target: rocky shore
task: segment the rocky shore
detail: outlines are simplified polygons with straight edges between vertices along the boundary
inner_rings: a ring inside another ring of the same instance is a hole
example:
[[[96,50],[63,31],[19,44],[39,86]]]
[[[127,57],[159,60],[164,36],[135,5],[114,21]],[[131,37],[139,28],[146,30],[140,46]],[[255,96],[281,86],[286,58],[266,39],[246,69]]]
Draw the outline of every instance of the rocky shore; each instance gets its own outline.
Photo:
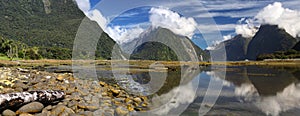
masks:
[[[149,105],[149,101],[147,97],[141,96],[132,95],[125,91],[116,84],[112,84],[106,83],[102,81],[85,79],[85,80],[80,79],[76,78],[70,73],[59,74],[55,73],[50,73],[41,71],[33,70],[29,70],[18,68],[0,68],[0,97],[12,93],[18,93],[30,91],[42,91],[46,90],[57,91],[61,91],[65,94],[63,98],[56,101],[44,103],[39,101],[33,101],[19,106],[3,107],[1,111],[1,115],[6,116],[15,116],[13,115],[28,116],[34,115],[41,116],[86,116],[126,116],[131,114],[137,111],[143,111],[147,110]],[[5,106],[14,105],[12,104],[6,103]],[[0,98],[0,102],[4,100]]]

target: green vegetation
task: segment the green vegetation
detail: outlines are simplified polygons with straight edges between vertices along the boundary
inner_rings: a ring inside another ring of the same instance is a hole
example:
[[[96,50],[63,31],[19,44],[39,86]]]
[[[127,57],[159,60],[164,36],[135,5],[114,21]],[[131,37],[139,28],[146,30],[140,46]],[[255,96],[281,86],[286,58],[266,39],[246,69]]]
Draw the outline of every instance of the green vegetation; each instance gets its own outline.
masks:
[[[291,59],[300,58],[300,51],[295,51],[297,50],[289,49],[291,50],[283,51],[278,51],[274,53],[268,54],[262,54],[257,57],[257,60],[272,59]]]
[[[1,44],[2,44],[0,53],[5,54],[11,61],[13,58],[32,59],[39,59],[43,58],[48,59],[71,59],[71,50],[73,46],[73,39],[74,39],[79,25],[84,15],[77,7],[74,1],[70,0],[59,1],[57,0],[50,0],[50,5],[49,9],[46,9],[42,0],[26,0],[22,1],[16,0],[2,0],[0,3],[0,22],[1,22],[0,29],[0,36],[2,36]]]
[[[158,42],[147,42],[143,44],[137,49],[138,53],[132,55],[131,58],[132,59],[149,60],[166,61],[178,61],[178,59],[174,51],[172,51],[172,49],[165,45]]]
[[[1,21],[0,30],[0,36],[7,39],[3,42],[1,41],[2,46],[0,52],[10,59],[18,58],[27,59],[72,59],[72,53],[74,40],[78,29],[82,22],[85,16],[82,12],[77,6],[74,0],[50,0],[46,1],[40,0],[2,0],[0,3],[0,23]],[[111,55],[111,51],[115,43],[107,34],[102,34],[99,40],[97,49],[96,54],[96,59],[110,59]],[[89,20],[85,21],[96,30],[101,30],[98,25],[98,24]],[[87,36],[97,32],[90,32]],[[84,53],[79,53],[79,54],[84,56]]]
[[[0,59],[8,59],[12,60],[16,58],[17,59],[21,58],[25,58],[27,53],[28,53],[28,52],[27,48],[28,49],[27,45],[20,42],[7,39],[6,39],[2,37],[0,37],[0,55],[2,58]]]

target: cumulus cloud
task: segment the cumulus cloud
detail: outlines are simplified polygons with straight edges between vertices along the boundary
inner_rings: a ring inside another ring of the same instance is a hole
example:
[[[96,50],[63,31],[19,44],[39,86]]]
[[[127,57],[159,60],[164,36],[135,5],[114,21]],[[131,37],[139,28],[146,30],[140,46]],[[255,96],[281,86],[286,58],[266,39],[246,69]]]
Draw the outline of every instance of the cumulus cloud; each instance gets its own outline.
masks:
[[[249,19],[243,18],[240,20],[239,21],[239,25],[236,26],[235,29],[236,34],[241,34],[243,37],[250,38],[254,36],[258,30],[257,29],[254,25],[254,23],[253,19]],[[245,22],[245,24],[241,24],[244,22]]]
[[[87,12],[90,8],[90,1],[88,0],[75,0],[78,6],[84,13]]]
[[[101,28],[105,31],[107,26],[108,21],[107,20],[101,13],[99,10],[95,9],[95,10],[90,11],[86,13],[88,18],[91,20],[96,21]]]
[[[270,115],[276,116],[280,114],[280,112],[284,112],[292,109],[299,108],[300,106],[300,88],[299,84],[291,84],[282,91],[283,92],[277,93],[277,95],[276,96],[268,97],[265,98],[260,100],[256,105],[258,107],[264,112],[268,115],[272,114]]]
[[[222,42],[232,39],[234,37],[233,34],[230,34],[223,36],[223,40],[214,40],[212,41],[212,45],[209,46],[205,49],[208,50],[213,50],[217,49],[215,48],[219,46],[218,45]]]
[[[105,17],[102,14],[99,10],[95,9],[87,12],[86,11],[86,16],[91,20],[96,21],[98,25],[102,28],[104,32],[108,33],[109,36],[115,41],[119,44],[121,44],[129,42],[134,39],[138,37],[144,30],[144,29],[140,27],[140,24],[134,25],[118,26],[120,25],[112,26],[108,26],[109,20]]]
[[[230,39],[234,37],[230,34],[228,35],[223,36],[223,41],[229,40]]]
[[[276,2],[267,6],[262,10],[255,16],[256,19],[263,24],[268,24],[277,25],[281,28],[285,29],[288,33],[294,37],[296,37],[300,32],[300,12],[295,10],[292,10],[287,8],[283,8],[282,4],[280,2]]]
[[[150,12],[149,10],[150,15],[149,19],[153,27],[159,27],[166,28],[172,31],[177,34],[189,37],[190,39],[194,34],[195,29],[196,31],[197,24],[195,20],[193,18],[189,17],[188,18],[180,16],[179,14],[170,10],[162,8],[151,8]]]
[[[244,37],[253,37],[257,31],[257,30],[255,27],[255,23],[264,24],[278,25],[279,27],[280,28],[285,29],[287,33],[288,33],[294,37],[295,37],[299,36],[300,32],[300,21],[299,23],[300,17],[300,12],[295,10],[287,9],[289,8],[284,8],[280,2],[276,2],[274,3],[269,5],[265,7],[260,11],[258,13],[254,18],[247,19],[243,18],[239,21],[241,22],[245,22],[245,24],[241,24],[237,25],[236,29],[236,33],[239,34],[240,34]]]
[[[117,43],[121,44],[129,42],[139,37],[140,34],[145,31],[145,28],[140,26],[142,24],[126,25],[108,25],[110,21],[104,16],[102,14],[98,9],[90,10],[89,11],[90,7],[88,0],[78,0],[76,1],[81,10],[85,13],[88,18],[92,20],[97,22],[99,26],[103,29],[103,31],[109,34]],[[194,35],[195,30],[197,29],[197,25],[196,21],[192,18],[186,18],[182,16],[181,16],[177,13],[167,9],[159,8],[152,8],[149,12],[149,20],[152,27],[159,27],[166,28],[179,35],[186,36],[190,38]],[[129,14],[125,14],[118,16],[121,17],[125,17],[125,16],[130,18],[131,15],[137,15],[137,13],[133,13]]]
[[[127,43],[133,40],[139,36],[143,31],[144,33],[144,29],[138,26],[128,29],[126,27],[118,26],[114,26],[112,27],[108,27],[106,28],[106,32],[118,43],[120,44]]]

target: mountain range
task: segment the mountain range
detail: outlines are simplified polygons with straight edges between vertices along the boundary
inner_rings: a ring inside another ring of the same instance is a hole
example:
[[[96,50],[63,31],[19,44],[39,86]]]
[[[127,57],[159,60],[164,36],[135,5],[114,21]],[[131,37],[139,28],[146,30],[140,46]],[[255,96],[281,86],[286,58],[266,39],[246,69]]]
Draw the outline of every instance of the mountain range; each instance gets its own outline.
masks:
[[[223,42],[222,42],[214,47],[216,48],[212,50],[209,52],[217,53],[219,57],[220,56],[226,57],[228,61],[232,61],[251,60],[256,60],[259,55],[265,54],[269,54],[274,53],[280,51],[286,51],[293,48],[299,50],[299,48],[300,44],[296,45],[299,40],[299,38],[295,38],[289,34],[283,29],[280,28],[276,25],[261,25],[258,31],[253,38],[245,38],[240,35],[238,35],[231,39]],[[227,52],[220,52],[221,50],[225,51]]]
[[[2,0],[0,3],[0,22],[2,22],[0,26],[0,36],[9,39],[20,42],[32,47],[45,59],[71,59],[72,55],[73,45],[78,29],[85,17],[83,13],[78,7],[74,0],[28,0],[24,1],[14,0]],[[238,35],[231,39],[223,42],[215,46],[215,49],[210,51],[204,51],[189,40],[190,38],[174,34],[172,31],[164,28],[150,28],[131,42],[119,45],[124,52],[120,52],[129,59],[167,60],[186,60],[184,61],[195,60],[196,56],[200,61],[210,59],[208,54],[213,53],[215,60],[225,58],[230,61],[252,60],[256,60],[259,55],[273,53],[279,51],[285,51],[291,49],[300,50],[299,37],[295,38],[282,29],[275,25],[262,25],[253,38],[246,38]],[[110,59],[112,50],[117,43],[107,34],[103,33],[99,38],[95,55],[97,59]],[[97,30],[101,30],[97,23],[88,19],[87,18],[87,23]],[[1,51],[2,55],[6,53],[6,51]],[[87,53],[80,53],[83,56]]]

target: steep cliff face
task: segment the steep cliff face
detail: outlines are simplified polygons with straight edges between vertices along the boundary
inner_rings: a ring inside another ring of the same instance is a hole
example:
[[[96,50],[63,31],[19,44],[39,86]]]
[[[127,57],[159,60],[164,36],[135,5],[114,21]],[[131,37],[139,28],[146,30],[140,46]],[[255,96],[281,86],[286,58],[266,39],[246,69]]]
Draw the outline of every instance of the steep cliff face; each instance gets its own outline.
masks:
[[[216,55],[218,55],[219,56],[215,59],[218,60],[217,58],[226,58],[226,60],[231,61],[238,61],[245,60],[246,58],[247,51],[248,45],[251,40],[251,38],[245,38],[240,35],[238,35],[233,38],[229,40],[223,42],[216,46],[214,50],[210,50]]]
[[[300,51],[300,42],[299,42],[292,48],[295,50]]]
[[[46,55],[50,55],[45,58],[51,58],[51,50],[56,49],[60,49],[62,48],[66,50],[58,52],[68,52],[67,55],[72,53],[68,53],[73,50],[73,45],[78,29],[82,22],[85,17],[83,13],[78,7],[74,0],[1,0],[0,3],[0,36],[10,39],[14,40],[19,41],[33,47],[39,47]],[[104,33],[100,38],[98,45],[102,45],[97,50],[96,56],[105,59],[109,59],[111,56],[111,50],[115,44],[115,43],[108,35]],[[90,28],[93,28],[100,31],[101,29],[98,24],[90,20],[84,21],[89,24]]]

